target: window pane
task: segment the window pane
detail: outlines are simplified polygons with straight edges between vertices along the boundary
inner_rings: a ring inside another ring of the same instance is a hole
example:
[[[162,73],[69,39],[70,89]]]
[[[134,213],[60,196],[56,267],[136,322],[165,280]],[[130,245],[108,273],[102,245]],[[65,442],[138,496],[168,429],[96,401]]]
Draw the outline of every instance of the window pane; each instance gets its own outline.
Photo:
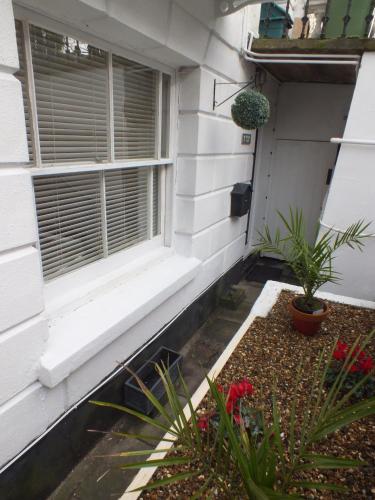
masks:
[[[113,95],[114,117],[114,137],[115,159],[155,158],[156,114],[156,88],[157,80],[155,71],[138,63],[113,55]]]
[[[107,229],[108,252],[112,253],[135,244],[146,239],[148,235],[148,175],[149,169],[145,168],[133,168],[135,169],[113,170],[105,172]]]
[[[80,161],[100,162],[107,159],[107,80],[106,53],[86,43],[30,25],[30,33],[37,106],[39,131],[42,161],[46,163]]]
[[[170,122],[170,87],[171,79],[170,75],[163,74],[162,79],[162,115],[161,138],[161,158],[169,158],[169,144]]]
[[[44,276],[48,279],[58,276],[96,260],[103,256],[102,235],[100,172],[93,172],[34,177],[34,185],[39,232],[39,236]]]
[[[160,167],[153,167],[153,236],[159,235],[161,231],[160,216]]]
[[[27,76],[25,55],[24,44],[24,37],[23,33],[22,24],[20,21],[16,21],[16,32],[19,62],[20,69],[15,74],[16,78],[21,82],[23,97],[23,101],[25,117],[28,146],[29,158],[30,163],[34,161],[33,157],[33,153],[31,133],[31,119],[29,101],[27,83]]]

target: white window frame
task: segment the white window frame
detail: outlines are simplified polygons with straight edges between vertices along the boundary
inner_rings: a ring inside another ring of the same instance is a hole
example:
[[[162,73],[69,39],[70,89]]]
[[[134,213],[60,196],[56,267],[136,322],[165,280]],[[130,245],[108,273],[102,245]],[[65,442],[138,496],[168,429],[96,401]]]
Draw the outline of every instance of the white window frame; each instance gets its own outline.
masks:
[[[25,60],[27,71],[27,81],[31,120],[30,124],[34,158],[34,166],[26,165],[32,176],[51,175],[70,173],[100,171],[104,173],[107,170],[149,167],[149,220],[149,239],[134,246],[116,253],[109,256],[105,253],[104,257],[94,262],[55,278],[45,284],[45,288],[53,288],[56,292],[56,285],[65,281],[80,283],[80,274],[83,279],[87,279],[86,267],[94,271],[96,267],[102,276],[107,266],[110,271],[115,261],[124,265],[132,262],[136,257],[161,246],[172,246],[172,226],[173,216],[170,212],[173,208],[175,169],[175,145],[177,122],[177,107],[176,74],[174,69],[112,43],[107,42],[88,33],[51,19],[18,5],[14,5],[14,18],[22,22],[25,48]],[[108,161],[101,163],[81,162],[54,163],[42,164],[39,139],[37,112],[34,80],[33,76],[31,50],[29,31],[30,24],[88,42],[108,53],[109,125],[109,148]],[[114,160],[113,92],[111,82],[112,78],[112,53],[143,64],[159,72],[158,74],[156,117],[157,121],[155,158],[142,160]],[[168,143],[169,147],[168,158],[161,158],[161,135],[162,115],[161,111],[162,89],[162,73],[168,74],[171,79],[170,89],[169,130]],[[160,235],[152,237],[152,167],[160,167]],[[105,197],[105,187],[104,180],[101,187]],[[35,219],[37,223],[37,214],[35,208]],[[102,203],[105,211],[105,198]]]

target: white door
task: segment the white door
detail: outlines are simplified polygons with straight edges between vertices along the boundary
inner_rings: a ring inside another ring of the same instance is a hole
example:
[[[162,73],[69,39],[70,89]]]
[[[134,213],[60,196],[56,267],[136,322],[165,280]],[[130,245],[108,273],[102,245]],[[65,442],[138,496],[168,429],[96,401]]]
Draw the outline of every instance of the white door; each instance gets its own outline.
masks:
[[[302,209],[305,219],[308,242],[313,243],[327,188],[327,176],[330,169],[334,167],[336,152],[336,146],[328,142],[285,140],[277,140],[272,162],[270,184],[267,207],[266,220],[273,235],[278,226],[281,230],[282,224],[277,214],[277,210],[287,216],[289,211],[289,207]]]

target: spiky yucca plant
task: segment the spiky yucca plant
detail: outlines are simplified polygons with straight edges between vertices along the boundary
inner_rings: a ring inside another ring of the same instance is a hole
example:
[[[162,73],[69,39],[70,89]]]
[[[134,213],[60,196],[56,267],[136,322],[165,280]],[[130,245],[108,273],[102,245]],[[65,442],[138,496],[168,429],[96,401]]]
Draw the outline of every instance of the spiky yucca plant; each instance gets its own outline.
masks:
[[[138,378],[139,386],[161,416],[153,419],[126,407],[104,402],[92,401],[95,405],[111,407],[136,417],[160,431],[168,433],[163,442],[175,442],[174,448],[177,454],[168,454],[162,458],[124,464],[122,468],[169,467],[169,476],[146,485],[141,490],[158,488],[203,474],[206,480],[196,491],[194,498],[199,498],[212,487],[219,485],[229,497],[236,493],[242,498],[265,500],[270,499],[301,498],[300,495],[290,493],[291,488],[341,491],[345,489],[340,485],[298,480],[300,473],[318,469],[352,468],[365,464],[361,461],[313,453],[312,447],[332,434],[358,420],[375,414],[375,397],[350,405],[351,396],[366,382],[370,374],[359,381],[349,392],[342,393],[352,363],[356,362],[355,350],[359,343],[359,337],[352,347],[351,356],[346,361],[329,391],[325,392],[325,383],[333,352],[325,349],[321,352],[313,374],[310,392],[301,416],[297,411],[298,396],[295,390],[289,410],[289,421],[281,423],[275,392],[272,400],[271,423],[263,413],[263,431],[261,439],[255,439],[242,423],[238,426],[227,412],[225,397],[214,382],[208,379],[210,390],[218,411],[218,424],[206,432],[201,431],[188,389],[182,376],[180,380],[189,410],[185,410],[167,371],[161,367],[156,368],[162,380],[168,399],[168,410],[162,406],[142,382]],[[118,457],[143,457],[152,453],[153,449],[119,453]],[[159,437],[115,433],[120,436],[159,441]],[[300,383],[304,368],[302,363],[297,375],[296,388]],[[183,472],[173,472],[174,466],[184,466],[187,470]],[[374,332],[367,336],[360,350],[373,338]],[[191,413],[191,422],[188,422],[187,413]],[[158,448],[158,452],[169,451]]]
[[[283,227],[284,237],[279,227],[272,236],[268,225],[266,225],[263,232],[258,232],[259,240],[256,245],[256,252],[267,252],[278,256],[290,267],[304,292],[304,296],[298,299],[298,307],[307,313],[321,308],[321,303],[314,296],[318,289],[325,283],[338,283],[341,279],[339,273],[333,269],[334,253],[341,247],[346,245],[353,249],[361,250],[364,244],[363,240],[369,236],[365,232],[370,224],[361,220],[349,226],[345,232],[335,234],[333,228],[329,229],[319,236],[319,225],[316,231],[315,244],[309,244],[307,239],[305,222],[302,210],[289,208],[289,218],[285,217],[281,212],[277,212]]]

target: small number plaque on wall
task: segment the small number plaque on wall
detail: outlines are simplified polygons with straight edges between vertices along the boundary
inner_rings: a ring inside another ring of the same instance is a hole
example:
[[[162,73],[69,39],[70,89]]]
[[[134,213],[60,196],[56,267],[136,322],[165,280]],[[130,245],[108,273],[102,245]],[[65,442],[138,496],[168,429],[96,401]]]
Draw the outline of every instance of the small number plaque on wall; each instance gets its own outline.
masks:
[[[242,136],[242,145],[250,145],[251,143],[251,134],[245,133],[243,133]]]

